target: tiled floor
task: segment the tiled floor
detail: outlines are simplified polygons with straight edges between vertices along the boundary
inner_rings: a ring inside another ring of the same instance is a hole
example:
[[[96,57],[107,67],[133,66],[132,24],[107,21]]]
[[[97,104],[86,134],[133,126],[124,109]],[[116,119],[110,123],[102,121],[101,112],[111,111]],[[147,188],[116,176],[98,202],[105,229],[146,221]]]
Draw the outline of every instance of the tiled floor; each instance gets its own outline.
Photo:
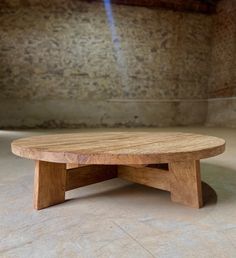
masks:
[[[202,178],[216,191],[217,201],[213,194],[205,207],[199,210],[186,207],[170,202],[170,193],[116,179],[71,191],[67,193],[68,202],[39,211],[32,210],[33,171],[34,167],[33,161],[22,159],[10,153],[10,142],[16,138],[45,133],[66,132],[73,132],[77,130],[39,131],[0,131],[0,257],[38,257],[42,258],[51,257],[101,258],[114,257],[121,258],[172,257],[210,257],[236,257],[236,129],[204,128],[172,128],[170,129],[150,129],[154,130],[168,130],[187,131],[213,135],[225,138],[227,142],[227,150],[223,155],[202,161]]]

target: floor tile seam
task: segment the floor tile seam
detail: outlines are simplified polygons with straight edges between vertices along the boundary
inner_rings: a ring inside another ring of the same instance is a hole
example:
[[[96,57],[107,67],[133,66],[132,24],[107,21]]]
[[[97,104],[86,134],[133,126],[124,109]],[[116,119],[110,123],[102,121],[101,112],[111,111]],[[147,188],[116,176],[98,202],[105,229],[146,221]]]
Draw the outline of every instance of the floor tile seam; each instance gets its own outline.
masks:
[[[136,243],[144,250],[150,255],[152,256],[150,257],[156,258],[156,256],[154,256],[152,252],[149,251],[151,250],[149,250],[135,238],[129,233],[121,226],[116,222],[114,221],[111,222],[115,225],[123,232],[131,239]]]

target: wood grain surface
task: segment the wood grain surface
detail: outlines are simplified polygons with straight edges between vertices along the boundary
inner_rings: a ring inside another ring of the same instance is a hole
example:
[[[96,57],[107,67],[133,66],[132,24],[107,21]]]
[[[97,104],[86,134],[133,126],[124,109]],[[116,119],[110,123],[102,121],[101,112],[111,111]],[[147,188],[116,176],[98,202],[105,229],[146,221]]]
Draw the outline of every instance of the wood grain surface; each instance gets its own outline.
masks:
[[[53,205],[61,203],[65,201],[66,179],[66,166],[65,164],[40,161],[36,161],[35,169],[34,186],[34,208],[39,210]]]
[[[225,148],[225,141],[219,138],[210,136],[189,133],[173,132],[100,132],[97,133],[94,132],[90,133],[83,133],[63,134],[47,135],[30,137],[16,140],[12,142],[12,152],[17,155],[26,158],[37,160],[60,163],[87,164],[105,164],[116,165],[147,164],[166,163],[184,160],[199,160],[223,153]]]
[[[183,204],[196,208],[201,208],[203,205],[200,170],[200,164],[199,160],[197,161],[189,161],[173,162],[169,164],[169,166],[171,177],[170,189],[171,195],[171,201]]]
[[[126,166],[118,166],[118,177],[129,181],[137,183],[156,188],[168,191],[170,191],[170,189],[171,173],[168,171],[156,168],[145,167],[143,168],[138,168]]]
[[[89,185],[112,179],[117,177],[117,167],[115,166],[99,165],[94,165],[96,166],[90,165],[92,166],[87,166],[70,169],[67,170],[66,179],[66,191],[85,186]]]

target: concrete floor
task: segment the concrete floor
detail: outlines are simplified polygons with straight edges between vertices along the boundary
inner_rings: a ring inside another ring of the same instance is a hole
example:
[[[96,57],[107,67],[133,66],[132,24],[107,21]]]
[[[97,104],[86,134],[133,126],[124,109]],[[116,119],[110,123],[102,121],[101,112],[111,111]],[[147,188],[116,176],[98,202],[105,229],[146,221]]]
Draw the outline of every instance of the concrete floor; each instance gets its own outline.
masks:
[[[210,185],[216,192],[217,196],[211,195],[205,207],[199,210],[171,203],[169,193],[159,190],[115,179],[68,192],[66,197],[70,200],[62,204],[39,211],[32,210],[33,174],[34,162],[14,156],[10,151],[10,142],[16,138],[45,133],[66,132],[73,132],[79,130],[23,131],[0,131],[0,257],[38,257],[42,258],[51,257],[77,257],[81,258],[106,257],[128,258],[165,257],[236,257],[236,129],[182,128],[171,128],[170,130],[187,131],[218,136],[227,139],[227,151],[222,155],[202,161],[201,165],[202,171],[202,179]]]

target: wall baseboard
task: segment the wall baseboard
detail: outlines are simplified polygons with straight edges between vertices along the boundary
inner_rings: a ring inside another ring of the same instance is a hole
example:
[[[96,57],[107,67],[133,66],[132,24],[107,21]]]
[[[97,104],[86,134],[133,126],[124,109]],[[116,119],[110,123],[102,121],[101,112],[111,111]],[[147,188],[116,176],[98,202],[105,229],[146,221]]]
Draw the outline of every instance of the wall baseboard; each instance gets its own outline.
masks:
[[[206,125],[209,126],[216,126],[227,127],[236,128],[236,97],[229,97],[225,98],[221,98],[209,99],[208,102],[208,114],[206,120]]]
[[[1,101],[0,124],[0,128],[59,128],[114,127],[156,127],[175,126],[198,125],[204,125],[207,112],[207,101],[203,100],[186,101],[182,100],[146,102],[142,101],[112,101],[108,100],[90,101],[86,101],[63,99],[38,100],[32,101],[12,99],[11,100],[3,99]]]

